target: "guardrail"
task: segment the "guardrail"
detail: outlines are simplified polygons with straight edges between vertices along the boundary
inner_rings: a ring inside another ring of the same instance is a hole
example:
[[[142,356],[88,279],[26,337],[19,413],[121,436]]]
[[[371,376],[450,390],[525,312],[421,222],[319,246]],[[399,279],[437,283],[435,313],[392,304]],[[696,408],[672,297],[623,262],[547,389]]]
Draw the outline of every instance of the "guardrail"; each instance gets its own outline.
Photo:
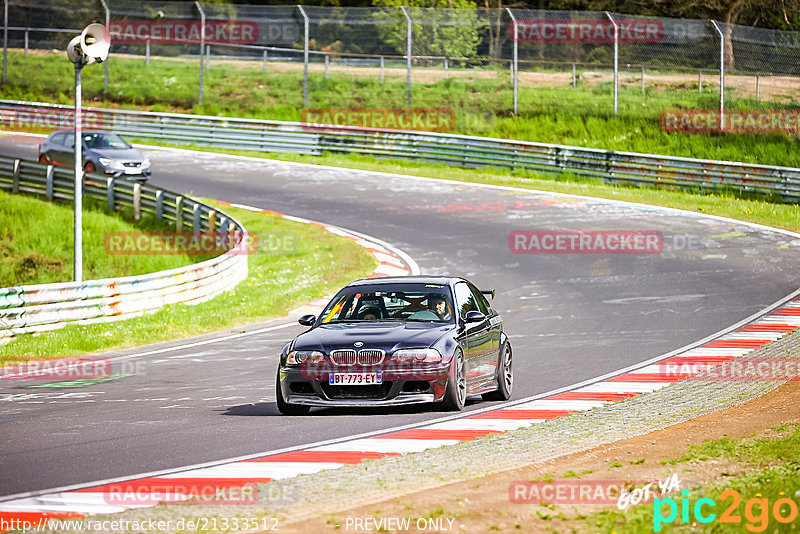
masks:
[[[147,184],[134,183],[121,178],[110,178],[98,173],[86,173],[83,195],[102,199],[110,212],[131,207],[137,220],[145,212],[175,224],[176,232],[191,231],[196,236],[213,234],[215,240],[230,250],[220,256],[184,267],[142,275],[80,282],[19,286],[0,289],[0,339],[20,334],[54,330],[70,324],[85,324],[116,321],[155,311],[168,304],[183,303],[196,304],[209,299],[221,292],[234,287],[248,275],[247,257],[239,245],[248,237],[243,226],[232,217],[196,200]],[[72,170],[30,161],[0,157],[0,189],[16,193],[33,193],[51,199],[72,199],[74,195],[74,175]]]
[[[324,152],[366,154],[382,157],[412,159],[470,168],[494,167],[552,173],[570,172],[576,176],[594,178],[608,183],[671,188],[716,189],[733,189],[772,196],[785,202],[796,203],[800,198],[800,169],[767,165],[676,157],[451,134],[332,126],[291,122],[91,108],[85,108],[86,120],[95,126],[136,138],[244,150],[319,155]],[[41,128],[50,129],[71,124],[71,106],[0,100],[0,120],[4,128],[21,129]]]

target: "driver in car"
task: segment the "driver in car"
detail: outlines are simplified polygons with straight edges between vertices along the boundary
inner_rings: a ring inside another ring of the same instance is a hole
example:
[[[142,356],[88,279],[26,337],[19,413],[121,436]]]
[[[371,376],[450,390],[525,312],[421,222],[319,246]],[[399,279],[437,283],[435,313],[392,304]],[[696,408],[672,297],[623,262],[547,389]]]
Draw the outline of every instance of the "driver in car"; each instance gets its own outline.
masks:
[[[428,297],[428,306],[429,310],[435,313],[443,320],[450,320],[452,316],[448,307],[445,298],[439,294],[435,294]]]

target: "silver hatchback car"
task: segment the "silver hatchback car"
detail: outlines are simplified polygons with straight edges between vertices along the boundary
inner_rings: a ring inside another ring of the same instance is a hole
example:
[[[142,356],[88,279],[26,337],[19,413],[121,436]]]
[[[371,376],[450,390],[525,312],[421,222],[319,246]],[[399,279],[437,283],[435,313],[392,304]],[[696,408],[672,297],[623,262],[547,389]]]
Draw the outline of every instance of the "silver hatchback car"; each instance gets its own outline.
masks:
[[[110,175],[121,176],[140,181],[146,181],[151,175],[151,163],[149,159],[115,133],[92,130],[82,131],[82,149],[83,169],[88,172],[102,172]],[[74,132],[70,130],[59,130],[51,133],[39,146],[39,162],[70,167],[74,164]]]

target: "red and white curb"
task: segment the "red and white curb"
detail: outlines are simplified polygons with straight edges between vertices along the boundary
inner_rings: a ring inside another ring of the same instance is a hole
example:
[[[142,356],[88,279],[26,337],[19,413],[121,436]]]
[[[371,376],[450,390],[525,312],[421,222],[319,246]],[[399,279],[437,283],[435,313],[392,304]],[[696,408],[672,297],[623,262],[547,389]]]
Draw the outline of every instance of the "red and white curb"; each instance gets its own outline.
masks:
[[[0,519],[38,521],[44,518],[77,518],[95,514],[117,513],[127,509],[148,507],[166,501],[177,502],[275,480],[288,478],[389,456],[395,456],[458,443],[531,425],[645,394],[689,377],[692,373],[674,373],[675,366],[698,372],[734,359],[771,343],[800,328],[800,300],[799,291],[776,306],[698,344],[654,359],[637,368],[536,399],[523,399],[492,409],[422,426],[398,429],[379,435],[358,436],[301,449],[236,460],[91,487],[0,502]]]

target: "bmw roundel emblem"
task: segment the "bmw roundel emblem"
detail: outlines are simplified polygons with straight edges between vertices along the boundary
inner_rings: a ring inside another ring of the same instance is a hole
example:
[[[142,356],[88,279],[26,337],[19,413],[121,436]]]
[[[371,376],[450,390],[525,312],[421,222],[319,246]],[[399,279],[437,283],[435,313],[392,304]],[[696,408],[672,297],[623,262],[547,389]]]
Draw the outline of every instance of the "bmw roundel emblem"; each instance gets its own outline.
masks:
[[[361,341],[358,341],[354,343],[355,348],[356,347],[361,347],[365,344]]]

